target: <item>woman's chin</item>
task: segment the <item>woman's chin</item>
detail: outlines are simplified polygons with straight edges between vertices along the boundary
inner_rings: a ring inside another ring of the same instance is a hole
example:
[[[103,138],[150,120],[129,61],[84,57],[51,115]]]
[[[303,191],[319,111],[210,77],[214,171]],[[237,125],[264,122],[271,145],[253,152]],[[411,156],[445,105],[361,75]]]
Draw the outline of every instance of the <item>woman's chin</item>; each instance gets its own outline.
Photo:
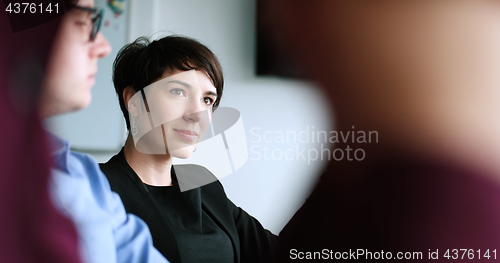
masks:
[[[185,159],[189,158],[192,154],[195,148],[193,147],[184,147],[186,148],[182,148],[174,150],[169,150],[169,154],[173,157],[181,159]]]

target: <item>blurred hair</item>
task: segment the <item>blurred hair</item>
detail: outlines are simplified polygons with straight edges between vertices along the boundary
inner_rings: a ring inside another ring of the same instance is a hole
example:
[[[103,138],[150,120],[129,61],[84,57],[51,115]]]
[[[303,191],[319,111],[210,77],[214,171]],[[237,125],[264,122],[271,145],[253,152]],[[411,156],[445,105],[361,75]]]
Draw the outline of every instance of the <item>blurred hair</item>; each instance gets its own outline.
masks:
[[[211,79],[216,89],[218,95],[213,105],[213,111],[217,108],[222,97],[224,80],[221,66],[215,55],[205,46],[196,40],[180,36],[168,36],[157,40],[151,41],[145,37],[140,37],[133,42],[124,46],[119,52],[113,64],[113,82],[119,99],[120,107],[126,121],[127,129],[130,129],[129,117],[123,96],[123,91],[129,86],[136,92],[159,80],[166,69],[171,71],[178,70],[187,71],[192,69],[205,71]]]

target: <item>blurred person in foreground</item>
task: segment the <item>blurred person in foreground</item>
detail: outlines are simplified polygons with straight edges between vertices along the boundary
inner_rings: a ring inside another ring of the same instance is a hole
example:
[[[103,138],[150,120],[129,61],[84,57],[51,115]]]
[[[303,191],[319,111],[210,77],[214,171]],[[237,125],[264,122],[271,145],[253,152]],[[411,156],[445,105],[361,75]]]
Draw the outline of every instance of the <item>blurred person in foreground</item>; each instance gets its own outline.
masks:
[[[285,33],[284,49],[298,60],[308,76],[317,81],[331,103],[337,131],[378,131],[378,142],[349,141],[334,145],[334,149],[361,148],[367,153],[363,161],[345,159],[330,162],[312,194],[279,235],[287,242],[284,261],[305,258],[318,259],[339,257],[350,260],[381,259],[418,259],[436,262],[458,259],[492,262],[498,259],[500,250],[500,110],[500,3],[496,1],[329,1],[278,1],[274,20]]]
[[[72,223],[58,212],[52,204],[47,186],[50,175],[50,164],[49,147],[38,114],[36,105],[48,53],[59,25],[60,19],[17,32],[14,29],[16,25],[39,24],[37,19],[31,15],[17,14],[13,17],[2,10],[0,14],[0,80],[0,118],[3,124],[0,133],[0,263],[16,263],[37,262],[72,263],[79,262],[77,234]]]
[[[49,134],[52,150],[53,163],[50,190],[55,206],[72,220],[78,233],[80,254],[83,262],[168,262],[153,246],[151,235],[146,224],[136,216],[127,214],[119,196],[111,190],[107,180],[100,170],[98,164],[89,156],[70,151],[69,143]],[[91,89],[94,85],[98,59],[109,55],[111,48],[104,36],[99,31],[103,11],[94,7],[94,0],[80,0],[62,19],[52,47],[44,80],[42,93],[38,105],[41,118],[48,117],[82,109],[88,106],[91,100]]]

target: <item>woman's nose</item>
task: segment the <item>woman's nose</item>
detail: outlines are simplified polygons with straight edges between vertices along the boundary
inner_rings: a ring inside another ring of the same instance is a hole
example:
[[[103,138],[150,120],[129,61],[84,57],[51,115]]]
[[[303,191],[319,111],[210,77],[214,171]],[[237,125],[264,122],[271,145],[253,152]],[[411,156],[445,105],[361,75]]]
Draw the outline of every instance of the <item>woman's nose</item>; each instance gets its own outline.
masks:
[[[202,105],[201,101],[193,99],[189,104],[187,109],[183,117],[186,121],[193,122],[199,122],[203,120],[208,118],[208,115],[207,108]]]

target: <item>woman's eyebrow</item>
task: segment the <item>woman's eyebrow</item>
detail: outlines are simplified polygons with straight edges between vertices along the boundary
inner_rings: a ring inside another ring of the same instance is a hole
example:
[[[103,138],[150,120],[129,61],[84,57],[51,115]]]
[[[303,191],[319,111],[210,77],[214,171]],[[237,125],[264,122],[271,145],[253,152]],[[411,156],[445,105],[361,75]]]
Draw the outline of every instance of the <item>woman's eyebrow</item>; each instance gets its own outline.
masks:
[[[204,93],[206,94],[204,95],[211,95],[217,97],[218,97],[217,93],[216,93],[212,91],[208,91]]]
[[[191,88],[192,86],[190,84],[183,81],[177,80],[172,80],[167,82],[168,83],[176,83],[181,85],[187,88]]]

